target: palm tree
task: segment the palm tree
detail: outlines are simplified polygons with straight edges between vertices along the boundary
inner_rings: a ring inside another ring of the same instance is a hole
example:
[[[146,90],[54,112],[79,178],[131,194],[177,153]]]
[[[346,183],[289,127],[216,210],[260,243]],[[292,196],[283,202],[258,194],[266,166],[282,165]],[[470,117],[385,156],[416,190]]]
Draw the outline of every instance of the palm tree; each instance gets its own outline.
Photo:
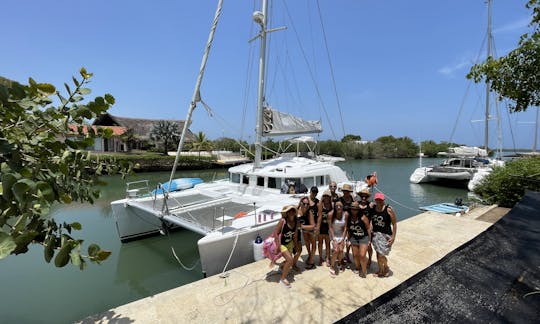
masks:
[[[212,143],[201,130],[196,134],[194,142],[192,144],[193,149],[192,150],[198,151],[199,159],[200,161],[200,152],[203,151],[211,151],[213,147]]]
[[[169,145],[175,141],[179,138],[180,131],[179,124],[173,121],[164,120],[160,120],[154,124],[154,126],[150,134],[151,139],[155,141],[163,141],[163,154],[167,156]]]

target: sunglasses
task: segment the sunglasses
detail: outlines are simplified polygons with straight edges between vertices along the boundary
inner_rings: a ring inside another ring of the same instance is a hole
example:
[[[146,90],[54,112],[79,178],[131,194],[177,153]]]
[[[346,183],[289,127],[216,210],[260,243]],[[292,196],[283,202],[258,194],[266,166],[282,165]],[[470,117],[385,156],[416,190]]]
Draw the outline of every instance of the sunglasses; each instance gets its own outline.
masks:
[[[332,188],[337,188],[337,186],[329,186]]]
[[[306,206],[310,204],[308,202],[304,202],[300,204]]]
[[[367,198],[370,196],[364,195],[360,195],[361,198]]]

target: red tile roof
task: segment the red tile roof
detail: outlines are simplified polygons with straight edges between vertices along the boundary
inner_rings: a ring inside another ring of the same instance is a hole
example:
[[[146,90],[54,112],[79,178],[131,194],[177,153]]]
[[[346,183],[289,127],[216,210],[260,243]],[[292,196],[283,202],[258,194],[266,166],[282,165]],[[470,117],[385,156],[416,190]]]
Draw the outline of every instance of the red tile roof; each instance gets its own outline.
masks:
[[[100,128],[103,129],[111,129],[113,133],[113,136],[118,136],[122,135],[127,131],[127,127],[117,126],[91,126],[94,130],[95,131]],[[79,125],[71,124],[69,126],[70,130],[74,133],[77,133],[77,130]],[[83,125],[83,134],[87,134],[89,126],[85,125]]]

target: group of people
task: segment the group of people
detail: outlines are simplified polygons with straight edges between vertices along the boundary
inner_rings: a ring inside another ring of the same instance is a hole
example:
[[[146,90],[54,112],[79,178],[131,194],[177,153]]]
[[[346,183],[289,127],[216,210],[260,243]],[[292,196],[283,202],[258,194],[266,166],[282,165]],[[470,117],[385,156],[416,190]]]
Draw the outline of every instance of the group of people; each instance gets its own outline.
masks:
[[[280,284],[290,288],[287,276],[291,268],[299,271],[297,264],[302,252],[302,238],[306,247],[308,256],[305,262],[305,269],[315,269],[315,254],[318,249],[318,266],[326,265],[329,269],[330,275],[335,276],[345,269],[347,263],[351,264],[351,270],[365,278],[370,267],[373,248],[376,253],[378,269],[374,276],[383,277],[388,276],[389,272],[387,257],[395,240],[397,229],[396,215],[391,207],[385,203],[385,195],[379,192],[374,195],[374,202],[370,201],[371,193],[368,186],[358,191],[355,197],[351,184],[344,184],[341,189],[342,194],[338,193],[336,182],[331,182],[328,189],[323,192],[320,201],[317,197],[319,188],[312,186],[309,195],[301,197],[298,205],[288,205],[283,207],[282,216],[273,233],[278,242],[278,248],[285,260],[280,266],[281,270]],[[351,249],[353,262],[349,258]]]

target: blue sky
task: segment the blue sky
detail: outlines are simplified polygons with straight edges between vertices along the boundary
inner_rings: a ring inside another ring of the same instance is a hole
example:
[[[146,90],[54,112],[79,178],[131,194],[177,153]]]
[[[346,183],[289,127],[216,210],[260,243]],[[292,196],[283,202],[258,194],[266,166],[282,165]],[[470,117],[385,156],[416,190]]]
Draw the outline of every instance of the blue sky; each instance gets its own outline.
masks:
[[[310,119],[321,119],[325,130],[320,139],[339,139],[345,134],[356,134],[369,141],[385,135],[408,136],[415,140],[450,140],[471,145],[483,145],[483,123],[470,122],[483,118],[484,103],[482,86],[470,85],[465,76],[473,62],[485,56],[485,39],[487,24],[487,6],[484,0],[418,1],[361,0],[339,1],[320,0],[326,45],[317,12],[317,2],[313,0],[277,1],[272,6],[272,27],[287,26],[287,30],[273,33],[270,41],[267,99],[270,104],[281,110]],[[50,82],[59,88],[83,67],[95,74],[91,86],[93,95],[113,94],[117,102],[110,111],[113,115],[159,119],[185,119],[217,1],[73,1],[3,0],[1,4],[3,33],[0,54],[0,75],[24,82],[31,76],[38,82]],[[201,105],[193,116],[192,131],[203,131],[212,139],[223,136],[253,140],[257,61],[253,57],[259,42],[247,43],[256,31],[250,15],[259,5],[258,1],[225,0],[222,18],[218,27],[201,92],[203,99],[216,114],[211,119]],[[492,15],[496,54],[503,55],[515,47],[520,35],[528,31],[530,12],[525,9],[525,0],[494,0]],[[504,147],[531,148],[533,141],[534,108],[525,113],[508,115],[502,103],[500,107]],[[496,121],[490,123],[490,146],[496,145]],[[335,76],[336,97],[330,72]],[[456,131],[451,139],[454,124]]]

